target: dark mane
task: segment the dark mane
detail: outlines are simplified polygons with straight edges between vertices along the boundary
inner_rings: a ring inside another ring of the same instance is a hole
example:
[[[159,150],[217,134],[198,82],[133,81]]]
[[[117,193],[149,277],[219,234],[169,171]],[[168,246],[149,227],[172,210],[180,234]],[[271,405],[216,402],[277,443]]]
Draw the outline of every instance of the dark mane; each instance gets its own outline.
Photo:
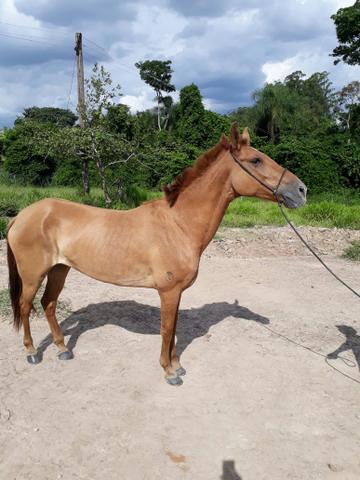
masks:
[[[193,166],[187,168],[173,180],[171,184],[164,185],[162,189],[170,206],[174,205],[180,193],[187,187],[197,178],[201,176],[217,158],[221,151],[226,147],[225,142],[220,141],[220,142],[198,158]]]

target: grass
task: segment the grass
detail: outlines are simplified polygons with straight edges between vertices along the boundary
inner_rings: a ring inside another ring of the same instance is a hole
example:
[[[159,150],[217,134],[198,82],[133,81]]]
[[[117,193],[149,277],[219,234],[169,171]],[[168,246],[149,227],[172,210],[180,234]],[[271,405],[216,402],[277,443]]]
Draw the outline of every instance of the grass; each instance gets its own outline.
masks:
[[[287,210],[288,215],[295,225],[302,225],[319,227],[360,229],[360,193],[348,191],[344,191],[336,194],[320,194],[311,196],[305,206],[299,209],[293,210]],[[284,225],[285,222],[276,204],[268,202],[263,202],[256,199],[244,198],[240,198],[231,203],[224,217],[222,225],[230,227],[252,227],[256,225]]]
[[[12,311],[9,294],[9,290],[5,288],[5,289],[0,290],[0,318],[7,319],[12,319]],[[68,317],[72,312],[71,305],[69,301],[63,300],[59,300],[57,305],[57,309],[56,311],[58,320],[60,321]],[[37,316],[44,313],[40,301],[40,299],[44,292],[44,287],[41,287],[34,301],[34,306]]]
[[[360,241],[356,241],[358,242],[353,242],[351,246],[350,246],[343,252],[342,257],[351,260],[356,261],[360,261]]]
[[[288,211],[289,216],[295,225],[303,225],[320,227],[360,229],[360,193],[349,190],[343,190],[339,192],[312,195],[305,206],[296,210]],[[36,201],[46,197],[61,198],[97,206],[104,206],[104,199],[100,189],[94,188],[89,196],[84,196],[77,188],[65,187],[49,187],[39,188],[0,184],[0,237],[4,239],[8,218],[16,215],[19,210]],[[276,204],[249,198],[239,198],[231,203],[224,217],[222,224],[223,226],[244,228],[259,225],[273,225],[277,226],[284,225],[284,220],[280,213]],[[139,195],[143,201],[160,197],[160,192],[149,192],[139,189]],[[123,204],[119,203],[116,208],[123,209],[128,208]]]

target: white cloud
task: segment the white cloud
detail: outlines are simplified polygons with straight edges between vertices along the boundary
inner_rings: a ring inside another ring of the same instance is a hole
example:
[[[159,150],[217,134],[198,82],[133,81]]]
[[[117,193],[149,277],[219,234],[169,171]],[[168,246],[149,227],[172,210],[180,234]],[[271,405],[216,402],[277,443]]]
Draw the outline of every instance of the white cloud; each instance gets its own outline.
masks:
[[[154,106],[154,91],[142,82],[134,63],[146,59],[172,59],[174,71],[173,81],[178,89],[192,82],[200,86],[206,107],[224,112],[250,102],[251,92],[267,81],[281,80],[293,71],[301,70],[308,75],[316,71],[328,70],[336,89],[359,76],[359,68],[340,64],[335,67],[329,54],[337,44],[334,25],[329,16],[339,8],[353,4],[353,0],[253,0],[246,3],[241,0],[225,0],[221,3],[186,0],[180,3],[173,0],[153,0],[151,6],[143,0],[104,0],[109,9],[97,5],[96,0],[88,0],[88,11],[81,24],[75,26],[85,34],[85,58],[94,62],[105,54],[89,40],[95,41],[109,53],[108,59],[101,61],[112,76],[114,83],[120,83],[124,95],[120,101],[129,105],[133,112]],[[66,107],[72,75],[73,61],[73,33],[68,25],[76,24],[84,0],[77,2],[78,17],[69,19],[71,0],[0,0],[0,26],[0,33],[32,37],[46,42],[50,34],[57,47],[2,37],[0,52],[2,63],[0,74],[0,92],[2,100],[0,114],[3,119],[13,118],[26,107],[34,105]],[[72,91],[72,105],[76,104],[76,89],[74,84]],[[56,25],[40,22],[40,17],[50,23],[52,18],[56,18]],[[119,8],[129,16],[117,15]],[[4,23],[23,25],[20,29]],[[98,7],[102,9],[98,17],[94,13]],[[85,73],[90,74],[90,66],[88,62]],[[35,30],[46,27],[53,30]],[[27,16],[18,10],[25,9]]]

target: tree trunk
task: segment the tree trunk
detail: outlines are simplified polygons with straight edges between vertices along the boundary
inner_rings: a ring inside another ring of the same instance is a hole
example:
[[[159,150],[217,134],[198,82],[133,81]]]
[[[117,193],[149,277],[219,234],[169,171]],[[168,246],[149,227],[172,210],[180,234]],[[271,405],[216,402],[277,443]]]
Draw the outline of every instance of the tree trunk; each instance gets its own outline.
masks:
[[[99,175],[101,179],[101,186],[103,191],[105,202],[106,207],[109,208],[112,206],[112,201],[111,196],[109,192],[106,176],[105,171],[105,166],[97,149],[95,144],[93,143],[92,147],[93,147],[94,156],[96,159],[96,165]]]
[[[82,157],[81,161],[82,179],[83,191],[84,195],[89,195],[90,191],[89,173],[89,169],[88,160],[87,158]]]
[[[161,97],[159,93],[157,91],[157,110],[158,124],[158,128],[160,132],[162,130],[161,126],[160,111],[160,105]]]
[[[347,139],[347,144],[351,144],[350,131],[350,127],[351,111],[349,106],[349,109],[348,114],[346,120],[347,128],[349,136],[348,141]]]

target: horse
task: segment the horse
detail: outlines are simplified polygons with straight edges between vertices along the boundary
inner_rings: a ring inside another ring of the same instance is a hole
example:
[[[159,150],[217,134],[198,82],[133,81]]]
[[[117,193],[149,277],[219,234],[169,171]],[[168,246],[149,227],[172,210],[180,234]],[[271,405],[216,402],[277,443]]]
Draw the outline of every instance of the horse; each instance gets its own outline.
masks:
[[[10,222],[7,233],[7,244],[10,294],[14,317],[14,326],[18,331],[23,325],[25,346],[29,363],[35,364],[42,360],[32,341],[29,319],[34,298],[45,277],[47,281],[41,301],[54,343],[58,348],[58,359],[65,360],[72,358],[72,352],[64,345],[64,337],[56,317],[57,300],[63,288],[70,267],[95,279],[120,286],[156,288],[160,297],[160,333],[162,338],[160,365],[164,369],[166,381],[171,385],[180,385],[185,372],[176,354],[175,336],[178,313],[182,292],[193,284],[197,277],[201,255],[214,236],[230,202],[238,196],[248,196],[282,203],[289,208],[298,208],[306,202],[306,187],[295,175],[278,164],[267,155],[251,147],[248,128],[241,134],[235,122],[231,127],[229,137],[222,135],[218,144],[199,157],[193,166],[186,169],[170,184],[163,187],[164,196],[127,211],[119,211],[94,207],[58,199],[47,198],[32,204],[24,209]]]

